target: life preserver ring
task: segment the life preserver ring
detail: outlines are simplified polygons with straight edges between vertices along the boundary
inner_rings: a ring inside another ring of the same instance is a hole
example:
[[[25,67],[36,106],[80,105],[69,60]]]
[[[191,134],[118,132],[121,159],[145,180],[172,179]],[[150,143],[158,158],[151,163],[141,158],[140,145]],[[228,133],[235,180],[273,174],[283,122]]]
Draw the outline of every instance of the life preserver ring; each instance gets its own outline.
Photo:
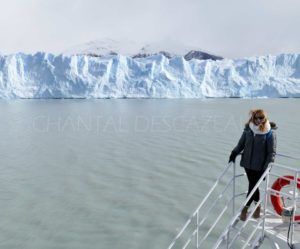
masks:
[[[281,202],[281,198],[279,193],[272,193],[270,197],[271,198],[271,202],[276,212],[281,216],[283,211],[283,206]],[[284,178],[279,178],[273,183],[272,188],[273,190],[280,191],[282,187],[291,184],[292,181],[287,180],[289,179],[294,180],[294,176],[284,176]],[[298,178],[297,188],[300,189],[300,178]],[[300,220],[300,214],[299,216],[295,216],[295,220],[297,221]],[[288,179],[285,179],[286,178]]]

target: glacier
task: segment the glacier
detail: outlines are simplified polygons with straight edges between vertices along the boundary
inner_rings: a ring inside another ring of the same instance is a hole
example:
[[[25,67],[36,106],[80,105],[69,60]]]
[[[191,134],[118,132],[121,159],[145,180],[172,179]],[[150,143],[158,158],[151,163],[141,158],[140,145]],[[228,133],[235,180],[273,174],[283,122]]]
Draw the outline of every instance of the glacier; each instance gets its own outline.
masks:
[[[0,55],[0,99],[34,98],[211,98],[234,97],[240,98],[267,97],[275,98],[280,97],[300,97],[300,54],[288,54],[257,56],[240,59],[225,59],[216,61],[210,60],[194,60],[186,61],[183,56],[176,56],[169,59],[162,54],[158,54],[144,58],[133,58],[121,55],[116,55],[104,57],[96,57],[84,55],[56,55],[49,53],[39,52],[35,54],[28,54],[20,53],[8,55]]]

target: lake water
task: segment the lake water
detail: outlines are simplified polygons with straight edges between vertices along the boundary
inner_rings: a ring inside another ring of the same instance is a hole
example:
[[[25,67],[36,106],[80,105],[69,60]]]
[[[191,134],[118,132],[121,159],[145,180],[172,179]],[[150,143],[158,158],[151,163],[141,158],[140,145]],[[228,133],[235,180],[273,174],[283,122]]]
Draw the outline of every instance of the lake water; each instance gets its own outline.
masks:
[[[299,156],[300,99],[218,99],[196,100],[138,99],[124,99],[122,100],[28,100],[0,101],[0,163],[1,170],[0,191],[0,247],[12,249],[99,249],[162,249],[167,247],[176,233],[176,229],[180,228],[202,199],[226,164],[230,152],[238,141],[251,108],[261,107],[267,110],[270,119],[278,124],[278,153]],[[296,163],[290,166],[300,167]]]

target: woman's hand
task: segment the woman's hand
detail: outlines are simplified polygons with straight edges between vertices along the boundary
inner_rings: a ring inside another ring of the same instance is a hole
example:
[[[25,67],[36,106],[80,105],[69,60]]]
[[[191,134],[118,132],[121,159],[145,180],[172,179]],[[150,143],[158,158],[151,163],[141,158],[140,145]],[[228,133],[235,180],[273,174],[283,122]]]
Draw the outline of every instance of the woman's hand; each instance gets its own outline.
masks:
[[[234,162],[235,164],[235,161],[237,154],[235,151],[232,151],[230,155],[228,163],[229,162],[230,164],[230,162]]]

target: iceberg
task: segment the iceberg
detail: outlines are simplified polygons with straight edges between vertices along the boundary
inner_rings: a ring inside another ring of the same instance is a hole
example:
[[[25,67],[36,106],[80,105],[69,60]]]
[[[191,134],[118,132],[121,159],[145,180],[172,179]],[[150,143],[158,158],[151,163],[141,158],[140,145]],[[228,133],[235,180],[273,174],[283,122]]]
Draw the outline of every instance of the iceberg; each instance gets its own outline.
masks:
[[[208,60],[199,60],[193,59],[188,61],[182,56],[167,57],[162,54],[157,54],[142,58],[134,58],[118,54],[99,57],[84,55],[56,55],[49,53],[39,52],[33,55],[21,53],[9,55],[0,55],[0,99],[30,98],[213,98],[234,97],[241,98],[264,97],[300,97],[300,54],[287,54],[260,56],[238,59]]]

